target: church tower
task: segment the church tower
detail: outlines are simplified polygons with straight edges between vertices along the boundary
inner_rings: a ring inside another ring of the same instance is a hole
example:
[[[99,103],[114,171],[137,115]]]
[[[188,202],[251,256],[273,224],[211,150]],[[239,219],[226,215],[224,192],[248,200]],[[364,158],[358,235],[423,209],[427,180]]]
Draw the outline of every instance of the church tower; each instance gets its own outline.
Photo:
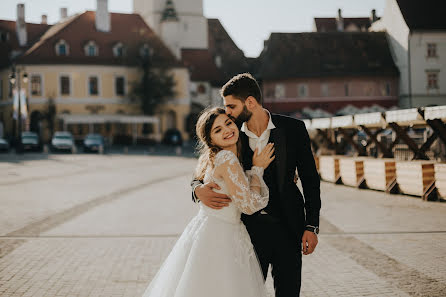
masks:
[[[181,49],[185,48],[192,49],[208,49],[208,23],[203,14],[203,0],[133,0],[133,7],[134,13],[140,14],[146,22],[166,44],[178,58],[181,58]]]

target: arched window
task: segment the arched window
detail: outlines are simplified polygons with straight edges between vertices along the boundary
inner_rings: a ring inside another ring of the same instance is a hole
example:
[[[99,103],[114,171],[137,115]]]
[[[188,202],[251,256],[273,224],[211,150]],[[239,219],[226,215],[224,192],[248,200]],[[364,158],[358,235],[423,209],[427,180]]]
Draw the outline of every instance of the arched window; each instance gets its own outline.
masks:
[[[84,47],[85,55],[88,56],[98,56],[98,47],[94,41],[89,41]]]
[[[68,43],[64,40],[62,39],[58,41],[55,46],[56,54],[59,56],[68,56],[69,54],[69,47]]]

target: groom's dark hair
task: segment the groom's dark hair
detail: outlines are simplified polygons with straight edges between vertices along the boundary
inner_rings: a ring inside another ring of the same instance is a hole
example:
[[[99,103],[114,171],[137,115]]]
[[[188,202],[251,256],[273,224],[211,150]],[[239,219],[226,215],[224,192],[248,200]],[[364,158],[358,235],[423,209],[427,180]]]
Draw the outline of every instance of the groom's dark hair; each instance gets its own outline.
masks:
[[[247,73],[243,73],[235,76],[228,81],[221,89],[220,93],[222,97],[231,95],[243,102],[250,96],[254,97],[259,104],[262,105],[262,96],[261,91],[259,85],[255,79],[251,74]]]

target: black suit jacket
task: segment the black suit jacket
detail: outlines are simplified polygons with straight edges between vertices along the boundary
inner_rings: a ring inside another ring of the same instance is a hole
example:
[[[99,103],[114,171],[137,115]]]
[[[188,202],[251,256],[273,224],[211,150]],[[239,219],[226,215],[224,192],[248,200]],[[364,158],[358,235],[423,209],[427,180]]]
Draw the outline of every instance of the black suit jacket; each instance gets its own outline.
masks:
[[[271,130],[270,139],[274,142],[275,148],[276,175],[279,195],[274,199],[279,198],[278,204],[281,209],[281,220],[287,223],[290,229],[297,235],[301,235],[306,225],[319,226],[319,218],[321,205],[320,194],[320,179],[315,164],[313,155],[311,149],[310,139],[304,123],[300,120],[277,114],[272,114],[272,121],[277,128]],[[245,169],[250,169],[252,165],[252,151],[249,146],[248,137],[243,133],[239,133],[242,140],[243,150],[242,162]],[[302,183],[303,191],[303,196],[294,181],[296,168]],[[196,186],[200,181],[195,180],[191,182],[192,187]]]

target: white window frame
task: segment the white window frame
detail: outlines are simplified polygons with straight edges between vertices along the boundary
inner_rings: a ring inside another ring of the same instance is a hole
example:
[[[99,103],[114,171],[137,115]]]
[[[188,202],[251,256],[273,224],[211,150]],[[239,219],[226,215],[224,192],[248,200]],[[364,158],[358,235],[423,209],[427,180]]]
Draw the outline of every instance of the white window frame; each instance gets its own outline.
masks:
[[[346,82],[344,84],[344,96],[347,97],[351,96],[351,92],[350,83]]]
[[[68,44],[65,40],[61,39],[56,43],[55,48],[55,49],[57,56],[68,56],[70,52],[70,48]],[[59,51],[59,46],[61,45],[63,44],[65,45],[66,53],[65,55],[61,55]]]
[[[73,79],[71,74],[69,73],[60,73],[58,79],[58,92],[59,96],[62,96],[67,97],[72,96],[73,92]],[[64,77],[62,76],[67,76],[69,79],[69,94],[62,94],[61,77]]]
[[[87,76],[87,92],[88,96],[98,97],[98,99],[101,95],[102,94],[101,89],[101,80],[100,75],[94,74],[92,74]],[[98,87],[97,85],[98,90],[98,94],[94,95],[90,93],[90,85],[89,87],[90,78],[93,78],[91,77],[96,77],[97,79]]]
[[[85,44],[84,49],[85,56],[93,57],[98,56],[99,56],[99,48],[97,44],[92,40],[91,40],[86,43],[88,44]],[[90,45],[91,46],[93,46],[95,50],[95,51],[94,55],[90,55],[89,52]]]
[[[285,85],[283,84],[276,84],[275,87],[274,93],[274,97],[277,99],[284,98],[286,94]]]
[[[309,97],[309,89],[308,84],[304,83],[299,83],[297,86],[297,93],[298,97],[302,97],[303,98],[305,97]],[[301,89],[305,90],[303,96],[301,93]]]
[[[40,73],[30,73],[29,76],[29,92],[28,92],[30,97],[43,97],[44,95],[44,86],[43,75]],[[32,92],[32,78],[33,76],[37,76],[40,77],[40,86],[41,94],[39,95],[33,95]]]
[[[126,75],[116,75],[115,74],[113,83],[114,93],[116,97],[123,97],[127,95],[127,79]],[[117,94],[116,81],[118,77],[122,77],[124,80],[124,93],[123,95]]]
[[[429,58],[437,58],[438,56],[438,48],[437,43],[429,42],[426,45],[426,57]],[[433,54],[431,56],[430,53],[432,50],[433,52]],[[432,48],[434,49],[430,49],[430,46],[434,47]]]
[[[140,51],[140,56],[143,57],[145,56],[145,49],[149,50],[148,51],[148,54],[150,57],[151,53],[151,49],[149,45],[150,44],[145,43],[141,46]]]
[[[113,56],[116,57],[124,57],[125,55],[125,50],[124,46],[122,42],[118,42],[113,48]],[[122,52],[122,56],[119,56],[118,53],[118,48],[121,48]]]
[[[440,86],[439,85],[439,71],[433,70],[429,70],[427,71],[426,72],[426,89],[429,90],[439,90]],[[436,85],[432,87],[429,84],[429,75],[436,75]]]
[[[326,83],[322,83],[321,86],[321,93],[322,97],[326,97],[330,96],[330,94],[329,85]]]

